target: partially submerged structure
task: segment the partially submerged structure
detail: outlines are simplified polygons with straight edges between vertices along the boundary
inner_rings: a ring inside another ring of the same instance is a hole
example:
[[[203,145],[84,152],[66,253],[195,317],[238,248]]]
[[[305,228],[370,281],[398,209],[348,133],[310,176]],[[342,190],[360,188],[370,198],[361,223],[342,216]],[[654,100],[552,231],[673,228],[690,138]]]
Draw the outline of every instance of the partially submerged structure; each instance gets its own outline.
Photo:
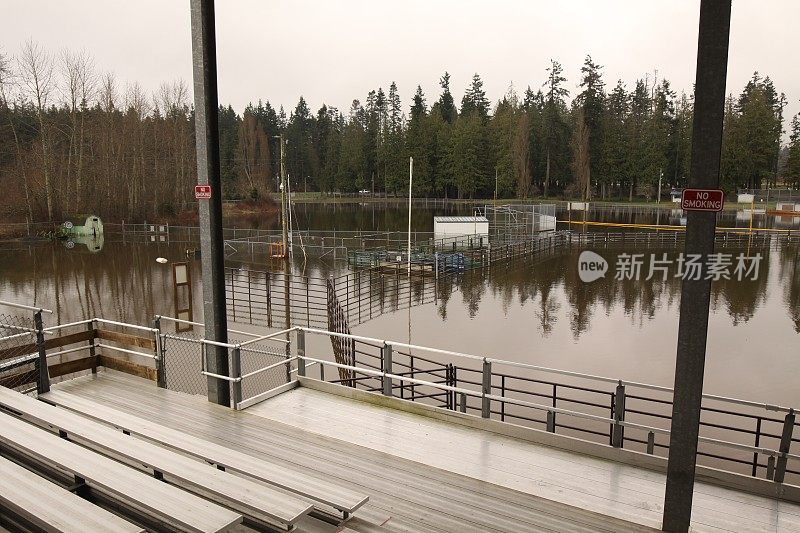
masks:
[[[68,218],[61,226],[62,234],[67,237],[98,237],[103,234],[103,224],[99,216],[90,214],[88,215],[78,215]]]

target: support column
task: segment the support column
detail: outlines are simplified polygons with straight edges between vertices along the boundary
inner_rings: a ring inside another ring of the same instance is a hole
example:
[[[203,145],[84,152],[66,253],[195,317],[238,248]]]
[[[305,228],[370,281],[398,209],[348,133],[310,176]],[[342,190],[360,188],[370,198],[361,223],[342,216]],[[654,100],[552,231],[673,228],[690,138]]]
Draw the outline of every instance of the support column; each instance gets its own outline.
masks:
[[[205,339],[227,344],[227,325],[224,277],[224,246],[222,226],[222,198],[219,157],[218,108],[214,5],[213,0],[191,0],[191,18],[197,164],[198,184],[211,186],[211,199],[199,200],[199,218],[201,250]],[[229,375],[227,347],[208,345],[206,367],[209,372],[225,376]],[[224,406],[230,406],[230,393],[228,383],[208,376],[208,400]]]
[[[682,287],[669,455],[662,530],[673,532],[687,532],[690,526],[697,451],[707,335],[711,280],[683,280]],[[690,174],[688,188],[718,188],[719,181],[731,11],[731,0],[702,0],[700,10]],[[716,212],[687,212],[685,254],[713,254],[716,220]]]

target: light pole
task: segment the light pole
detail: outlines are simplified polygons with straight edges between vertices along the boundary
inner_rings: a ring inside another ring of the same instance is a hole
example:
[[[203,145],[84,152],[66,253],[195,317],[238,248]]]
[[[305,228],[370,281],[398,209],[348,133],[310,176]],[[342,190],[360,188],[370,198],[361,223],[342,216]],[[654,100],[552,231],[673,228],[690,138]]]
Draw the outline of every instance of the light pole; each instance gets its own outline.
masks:
[[[698,443],[711,290],[711,279],[685,279],[682,285],[666,486],[662,530],[672,532],[686,532],[690,527]],[[700,9],[690,173],[688,183],[688,188],[715,189],[719,186],[720,165],[731,15],[731,0],[702,0]],[[714,251],[716,220],[716,212],[688,211],[685,242],[685,256],[698,255],[705,258]]]
[[[408,243],[407,252],[408,254],[407,261],[408,276],[410,280],[411,270],[411,225],[412,203],[412,193],[413,171],[413,157],[409,157],[409,189],[408,212]]]
[[[210,196],[199,200],[199,221],[200,231],[205,339],[218,343],[227,343],[227,326],[222,219],[221,184],[219,154],[218,106],[214,7],[213,0],[190,0],[195,111],[195,120],[198,185],[209,185]],[[211,373],[225,376],[229,374],[227,348],[216,344],[206,346],[206,368]],[[228,382],[207,376],[208,400],[223,405],[230,406],[230,392]]]

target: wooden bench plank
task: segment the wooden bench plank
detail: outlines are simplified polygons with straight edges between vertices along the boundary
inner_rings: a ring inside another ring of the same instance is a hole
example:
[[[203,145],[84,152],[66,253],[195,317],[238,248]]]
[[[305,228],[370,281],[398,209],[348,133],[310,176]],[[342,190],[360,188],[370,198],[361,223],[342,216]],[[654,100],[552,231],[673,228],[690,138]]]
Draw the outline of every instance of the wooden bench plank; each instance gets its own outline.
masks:
[[[127,436],[111,428],[88,419],[70,410],[59,408],[7,389],[0,389],[0,405],[20,414],[25,419],[37,425],[64,432],[70,440],[126,463],[135,468],[156,471],[163,475],[164,479],[185,489],[213,500],[244,514],[258,522],[290,528],[297,520],[311,511],[314,507],[310,502],[271,487],[217,469],[209,465],[146,441]]]
[[[54,337],[47,337],[45,340],[45,349],[47,350],[68,345],[95,339],[95,330],[86,330],[71,334]],[[0,351],[0,361],[32,354],[38,353],[38,348],[35,341],[27,344],[4,349]],[[32,333],[33,340],[35,333]]]
[[[251,455],[219,445],[123,412],[63,391],[54,390],[49,393],[39,396],[41,400],[58,405],[130,433],[153,441],[223,467],[227,470],[241,473],[303,496],[315,501],[343,512],[351,514],[370,499],[367,495],[260,459]]]
[[[123,519],[104,509],[93,504],[5,458],[0,457],[0,508],[4,508],[27,521],[34,526],[48,532],[83,533],[94,531],[102,531],[110,533],[144,533],[144,529]]]
[[[152,338],[145,337],[124,333],[103,329],[96,329],[96,338],[135,347],[155,350],[156,346],[155,340]]]
[[[242,516],[237,513],[184,491],[68,441],[28,423],[12,415],[0,412],[0,443],[21,455],[65,470],[83,479],[91,487],[122,503],[130,505],[176,529],[189,532],[212,532],[223,531],[241,522]]]

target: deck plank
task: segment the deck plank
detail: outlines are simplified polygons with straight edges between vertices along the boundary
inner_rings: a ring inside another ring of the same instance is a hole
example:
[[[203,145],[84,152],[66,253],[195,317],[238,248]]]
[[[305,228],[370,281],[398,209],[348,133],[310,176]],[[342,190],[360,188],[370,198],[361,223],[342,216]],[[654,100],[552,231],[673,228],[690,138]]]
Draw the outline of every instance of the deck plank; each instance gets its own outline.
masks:
[[[630,520],[637,512],[652,525],[660,521],[665,478],[662,474],[631,466],[524,442],[515,439],[438,421],[403,411],[389,409],[305,388],[299,388],[250,409],[250,412],[309,431],[316,432],[440,468],[447,469],[548,498],[558,499]],[[697,527],[721,528],[732,531],[774,531],[777,526],[777,500],[698,483],[693,511],[693,524]],[[788,504],[788,509],[797,510],[800,506]],[[645,482],[642,472],[653,481]],[[606,502],[598,501],[597,496],[605,498]]]
[[[96,376],[58,384],[58,389],[101,402],[138,416],[146,414],[154,420],[226,446],[268,455],[271,461],[282,461],[370,493],[370,502],[358,512],[361,517],[377,510],[392,518],[385,526],[399,531],[408,530],[452,531],[457,530],[504,531],[590,531],[652,530],[645,526],[625,522],[613,517],[541,498],[465,476],[419,464],[335,439],[303,431],[244,412],[236,412],[211,404],[200,398],[156,388],[145,382],[115,373],[102,372]],[[638,516],[641,509],[632,511]]]

